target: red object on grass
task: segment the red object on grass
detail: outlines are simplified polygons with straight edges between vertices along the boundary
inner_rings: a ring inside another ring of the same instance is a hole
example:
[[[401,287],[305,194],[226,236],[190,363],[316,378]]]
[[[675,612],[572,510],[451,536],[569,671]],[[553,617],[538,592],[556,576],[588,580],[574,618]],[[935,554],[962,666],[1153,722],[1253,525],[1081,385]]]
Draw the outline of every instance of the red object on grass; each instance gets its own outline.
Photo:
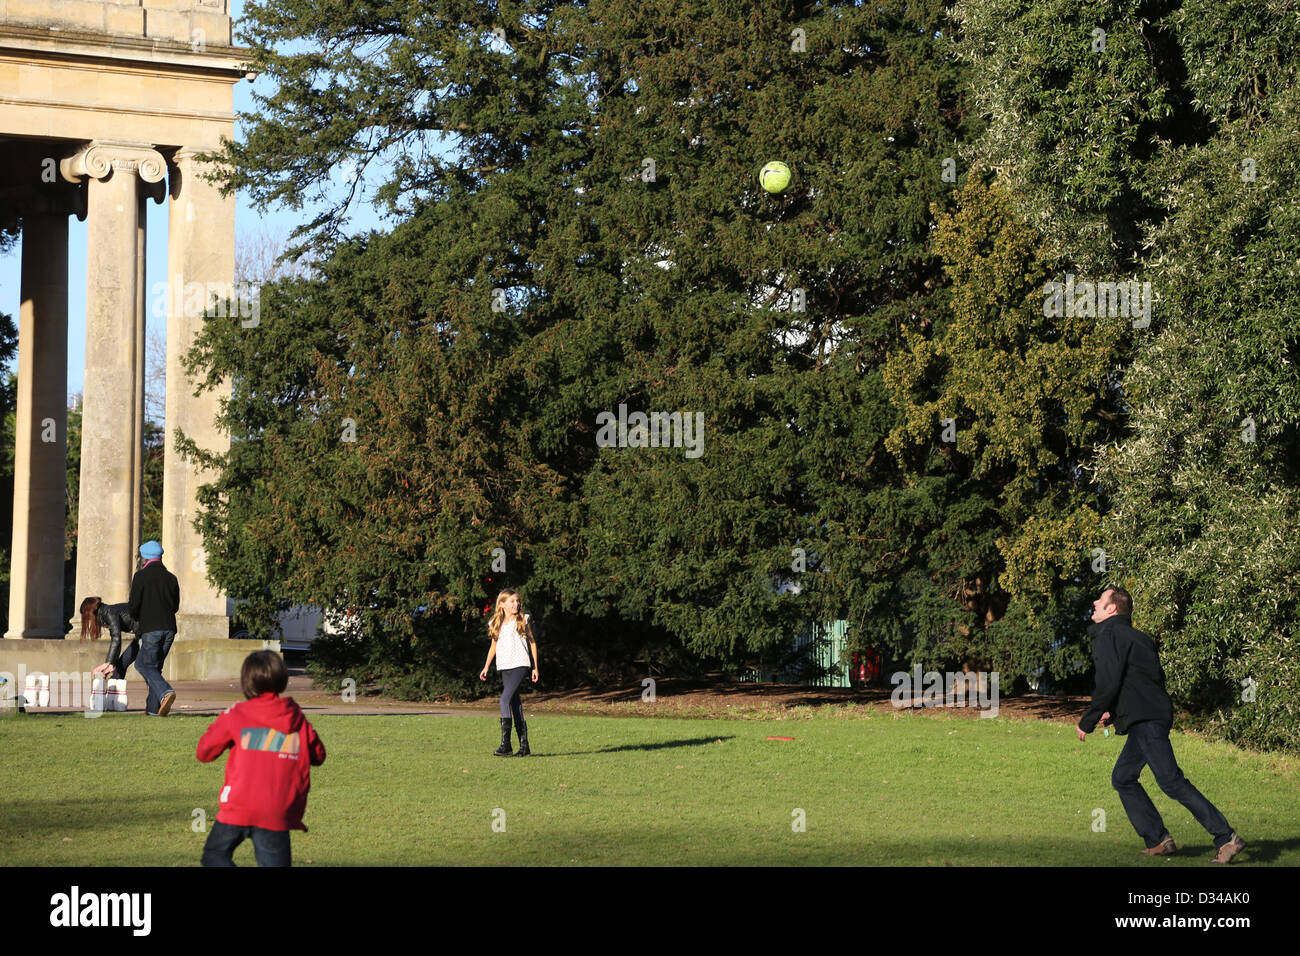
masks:
[[[772,740],[776,740],[791,741],[796,739],[792,737],[776,736],[769,736],[765,739]]]

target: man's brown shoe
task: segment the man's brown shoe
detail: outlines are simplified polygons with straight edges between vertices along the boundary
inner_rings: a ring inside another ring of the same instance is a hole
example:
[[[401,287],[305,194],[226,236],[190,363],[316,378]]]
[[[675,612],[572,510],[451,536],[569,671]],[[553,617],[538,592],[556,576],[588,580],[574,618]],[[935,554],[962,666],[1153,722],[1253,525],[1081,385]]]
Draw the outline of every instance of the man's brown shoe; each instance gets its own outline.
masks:
[[[160,703],[158,715],[163,716],[167,715],[176,698],[175,691],[165,694]]]
[[[1166,836],[1164,840],[1157,846],[1145,849],[1141,851],[1144,855],[1153,856],[1168,856],[1176,853],[1177,848],[1172,836]]]
[[[1226,864],[1230,862],[1234,856],[1242,850],[1246,845],[1245,841],[1240,838],[1234,831],[1229,842],[1220,847],[1217,852],[1213,862],[1221,864]]]

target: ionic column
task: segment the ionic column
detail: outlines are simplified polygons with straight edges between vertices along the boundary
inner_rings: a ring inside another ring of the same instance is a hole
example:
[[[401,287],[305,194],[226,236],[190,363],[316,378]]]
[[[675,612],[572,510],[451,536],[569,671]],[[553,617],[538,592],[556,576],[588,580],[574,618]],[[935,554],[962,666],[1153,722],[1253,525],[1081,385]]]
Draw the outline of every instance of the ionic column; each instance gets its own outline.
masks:
[[[68,226],[66,213],[52,212],[24,214],[22,247],[13,515],[8,638],[62,638],[66,456],[68,265]]]
[[[174,446],[178,429],[205,451],[221,454],[229,449],[229,435],[216,426],[221,394],[229,395],[229,387],[193,396],[195,388],[180,361],[191,348],[204,322],[203,308],[212,304],[211,290],[230,289],[234,278],[235,198],[222,196],[217,186],[201,177],[202,169],[193,150],[181,149],[172,158],[169,218],[166,435],[164,464],[163,525],[164,562],[179,579],[181,599],[177,639],[228,638],[226,596],[207,581],[207,559],[202,538],[192,525],[198,511],[197,492],[200,485],[214,481],[217,476],[181,459]],[[241,321],[239,316],[212,321]]]
[[[138,441],[138,423],[144,415],[136,382],[138,313],[143,304],[139,235],[141,228],[140,184],[160,183],[167,167],[160,153],[146,145],[98,140],[60,162],[63,177],[74,182],[88,176],[88,232],[85,366],[75,604],[88,596],[101,596],[106,603],[126,601],[135,564],[133,545],[139,534],[138,461],[143,453]]]

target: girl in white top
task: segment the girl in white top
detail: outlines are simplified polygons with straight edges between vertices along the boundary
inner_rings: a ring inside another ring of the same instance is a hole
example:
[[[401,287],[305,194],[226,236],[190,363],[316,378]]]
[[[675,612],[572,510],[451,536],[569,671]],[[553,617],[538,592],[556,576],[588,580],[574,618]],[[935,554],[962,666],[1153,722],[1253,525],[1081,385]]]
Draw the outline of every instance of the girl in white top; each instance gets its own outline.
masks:
[[[485,681],[494,657],[504,685],[500,703],[502,742],[494,754],[501,756],[528,756],[530,752],[519,689],[530,671],[533,684],[539,680],[537,645],[528,615],[522,613],[518,593],[515,589],[504,589],[497,597],[494,613],[488,627],[491,644],[486,661],[479,677]],[[511,730],[512,718],[519,736],[519,750],[511,754]]]

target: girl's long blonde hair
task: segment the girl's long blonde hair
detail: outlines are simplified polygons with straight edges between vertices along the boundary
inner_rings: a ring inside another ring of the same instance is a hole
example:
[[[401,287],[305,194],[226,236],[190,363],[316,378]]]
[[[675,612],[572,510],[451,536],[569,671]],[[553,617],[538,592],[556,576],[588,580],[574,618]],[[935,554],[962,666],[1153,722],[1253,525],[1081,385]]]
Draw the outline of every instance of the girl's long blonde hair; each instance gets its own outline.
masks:
[[[490,640],[496,641],[505,622],[506,614],[504,605],[509,597],[517,595],[518,591],[508,587],[499,593],[495,603],[494,612],[488,627]],[[527,619],[521,602],[514,622],[518,631],[525,640],[531,642],[533,638],[531,624]]]

